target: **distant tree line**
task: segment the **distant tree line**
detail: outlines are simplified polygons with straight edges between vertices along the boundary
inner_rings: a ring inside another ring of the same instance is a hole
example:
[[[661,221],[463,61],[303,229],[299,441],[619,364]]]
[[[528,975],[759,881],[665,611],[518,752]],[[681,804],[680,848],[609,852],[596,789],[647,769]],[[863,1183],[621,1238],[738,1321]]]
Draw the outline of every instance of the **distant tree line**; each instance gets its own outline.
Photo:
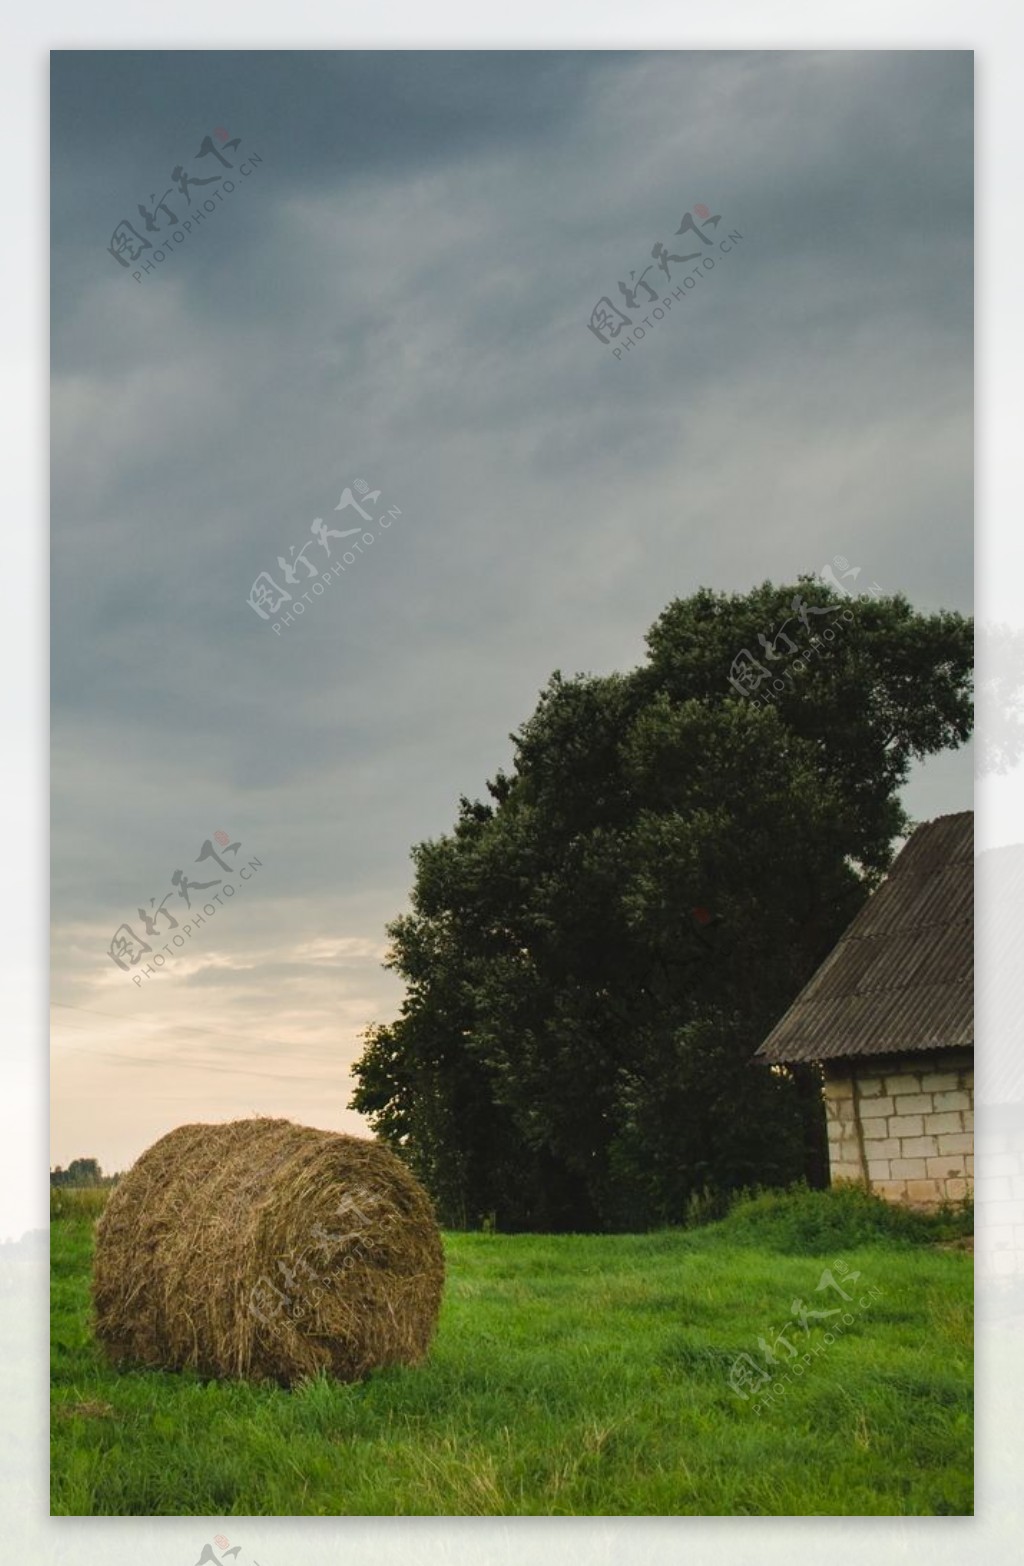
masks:
[[[71,1161],[67,1169],[59,1165],[50,1170],[50,1187],[98,1187],[115,1185],[119,1180],[120,1174],[104,1175],[98,1161],[94,1158],[79,1158]]]

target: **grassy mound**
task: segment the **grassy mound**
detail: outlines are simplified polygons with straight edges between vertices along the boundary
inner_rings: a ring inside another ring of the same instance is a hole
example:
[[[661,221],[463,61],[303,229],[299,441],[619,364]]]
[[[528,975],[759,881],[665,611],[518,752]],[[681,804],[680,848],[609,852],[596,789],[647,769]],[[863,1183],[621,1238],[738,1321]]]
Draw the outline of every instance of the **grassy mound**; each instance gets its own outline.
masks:
[[[973,1204],[965,1203],[928,1214],[895,1205],[857,1185],[844,1183],[826,1190],[813,1190],[801,1185],[784,1192],[759,1192],[740,1196],[726,1215],[712,1224],[710,1230],[732,1245],[746,1245],[790,1255],[816,1255],[866,1244],[929,1244],[956,1239],[973,1232]]]

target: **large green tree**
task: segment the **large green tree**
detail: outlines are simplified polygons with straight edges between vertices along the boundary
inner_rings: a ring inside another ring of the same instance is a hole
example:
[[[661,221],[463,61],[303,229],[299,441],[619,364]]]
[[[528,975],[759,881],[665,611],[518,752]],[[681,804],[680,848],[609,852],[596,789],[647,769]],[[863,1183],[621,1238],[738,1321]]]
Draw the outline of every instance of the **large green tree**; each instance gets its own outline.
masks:
[[[903,597],[848,600],[809,577],[787,588],[766,584],[742,597],[703,592],[671,604],[648,633],[648,662],[627,676],[552,678],[534,714],[514,737],[514,766],[488,783],[489,802],[462,800],[452,833],[416,847],[412,911],[393,921],[391,965],[408,984],[400,1018],[368,1029],[353,1105],[405,1156],[431,1189],[448,1224],[473,1224],[490,1211],[505,1228],[617,1228],[678,1221],[699,1192],[828,1177],[819,1081],[814,1067],[768,1070],[751,1062],[752,1053],[839,936],[884,871],[908,822],[897,797],[912,760],[964,742],[970,731],[971,627],[959,614],[916,614]],[[760,669],[745,682],[743,648],[752,652]]]

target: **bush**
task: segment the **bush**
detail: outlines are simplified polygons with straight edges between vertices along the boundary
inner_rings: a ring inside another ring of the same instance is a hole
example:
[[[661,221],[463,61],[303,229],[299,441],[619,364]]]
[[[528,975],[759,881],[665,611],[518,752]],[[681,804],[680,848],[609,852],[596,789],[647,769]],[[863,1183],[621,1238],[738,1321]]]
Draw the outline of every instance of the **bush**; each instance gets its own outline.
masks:
[[[727,1214],[715,1225],[715,1232],[733,1244],[755,1246],[793,1255],[818,1255],[833,1250],[868,1243],[927,1244],[973,1234],[973,1203],[966,1201],[928,1214],[890,1203],[857,1184],[843,1183],[826,1190],[812,1190],[801,1184],[786,1191],[741,1193]]]

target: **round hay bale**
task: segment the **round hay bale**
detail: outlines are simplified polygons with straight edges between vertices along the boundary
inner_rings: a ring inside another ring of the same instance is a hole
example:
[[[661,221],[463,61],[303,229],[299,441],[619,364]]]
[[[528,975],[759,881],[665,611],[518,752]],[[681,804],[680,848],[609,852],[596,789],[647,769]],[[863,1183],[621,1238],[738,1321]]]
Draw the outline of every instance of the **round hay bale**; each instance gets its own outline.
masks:
[[[286,1385],[322,1369],[341,1381],[358,1380],[380,1366],[417,1363],[425,1357],[437,1325],[445,1271],[440,1236],[429,1198],[403,1163],[380,1143],[265,1117],[222,1124],[190,1124],[175,1129],[147,1150],[113,1191],[98,1225],[93,1280],[96,1333],[112,1360],[172,1369],[191,1367],[213,1377],[270,1378]]]

